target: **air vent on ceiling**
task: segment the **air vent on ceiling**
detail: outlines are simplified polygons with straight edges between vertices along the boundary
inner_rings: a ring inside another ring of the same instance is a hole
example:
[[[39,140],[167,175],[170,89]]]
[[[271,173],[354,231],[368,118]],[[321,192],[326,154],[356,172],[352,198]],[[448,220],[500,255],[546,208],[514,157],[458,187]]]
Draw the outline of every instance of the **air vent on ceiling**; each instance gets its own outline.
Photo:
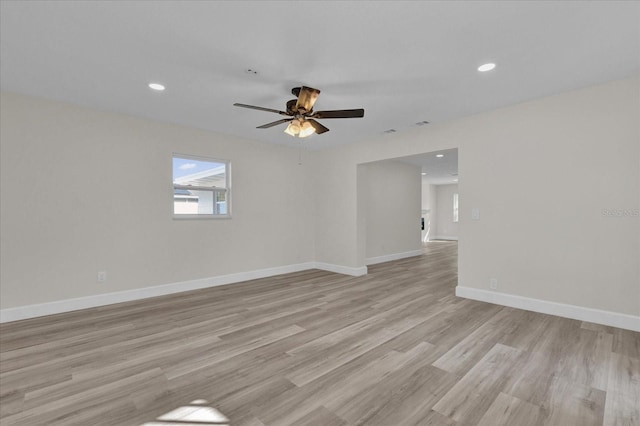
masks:
[[[394,129],[387,129],[389,130],[385,130],[383,133],[387,134],[391,133],[395,133],[397,131]]]
[[[427,121],[419,121],[421,122],[417,122],[416,125],[418,126],[422,126],[430,123]]]

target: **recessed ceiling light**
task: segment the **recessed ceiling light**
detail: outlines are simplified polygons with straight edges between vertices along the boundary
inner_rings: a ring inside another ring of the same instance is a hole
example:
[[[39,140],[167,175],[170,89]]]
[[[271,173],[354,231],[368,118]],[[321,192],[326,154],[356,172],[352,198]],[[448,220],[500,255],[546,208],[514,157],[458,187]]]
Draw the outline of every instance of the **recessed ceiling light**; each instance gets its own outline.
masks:
[[[150,88],[157,91],[163,91],[165,90],[165,86],[161,84],[157,83],[149,83],[148,86]]]
[[[423,172],[420,174],[423,176],[427,175],[427,173]]]
[[[444,154],[437,154],[436,157],[439,158],[443,158],[444,156]]]
[[[487,63],[478,67],[478,71],[482,72],[486,72],[492,70],[496,67],[496,64],[494,63]]]

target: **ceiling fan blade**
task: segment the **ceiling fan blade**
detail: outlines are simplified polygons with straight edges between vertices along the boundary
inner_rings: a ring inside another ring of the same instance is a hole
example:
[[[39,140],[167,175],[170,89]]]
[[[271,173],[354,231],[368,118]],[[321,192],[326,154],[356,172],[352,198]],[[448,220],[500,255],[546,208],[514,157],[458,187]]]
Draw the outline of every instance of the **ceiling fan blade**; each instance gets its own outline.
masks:
[[[329,131],[330,129],[327,128],[317,121],[312,119],[308,119],[305,121],[307,121],[314,127],[316,134],[321,134]]]
[[[317,111],[308,117],[320,119],[333,118],[359,118],[364,117],[364,109],[351,109],[347,110],[339,110],[321,111]]]
[[[296,110],[304,109],[307,112],[311,111],[316,100],[320,92],[320,90],[304,86],[301,86],[296,105]]]
[[[291,115],[286,112],[274,109],[267,108],[256,106],[238,103],[234,103],[233,105],[239,107],[258,110],[263,111],[276,113],[289,116],[289,115]]]
[[[290,118],[288,119],[283,119],[279,120],[269,123],[256,127],[256,128],[260,129],[264,129],[268,128],[281,124],[288,122],[293,120],[295,118]]]

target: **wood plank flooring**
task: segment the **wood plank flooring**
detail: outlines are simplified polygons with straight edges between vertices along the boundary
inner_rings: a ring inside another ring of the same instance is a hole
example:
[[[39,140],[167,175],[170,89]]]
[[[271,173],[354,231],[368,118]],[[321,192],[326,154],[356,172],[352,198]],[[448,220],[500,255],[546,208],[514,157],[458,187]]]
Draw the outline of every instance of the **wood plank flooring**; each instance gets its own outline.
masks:
[[[422,256],[371,266],[367,276],[354,278],[316,270],[185,293],[0,325],[0,425],[210,425],[257,426],[280,425],[481,425],[486,426],[509,425],[640,425],[640,333],[513,309],[455,297],[457,250],[456,242],[430,242]]]

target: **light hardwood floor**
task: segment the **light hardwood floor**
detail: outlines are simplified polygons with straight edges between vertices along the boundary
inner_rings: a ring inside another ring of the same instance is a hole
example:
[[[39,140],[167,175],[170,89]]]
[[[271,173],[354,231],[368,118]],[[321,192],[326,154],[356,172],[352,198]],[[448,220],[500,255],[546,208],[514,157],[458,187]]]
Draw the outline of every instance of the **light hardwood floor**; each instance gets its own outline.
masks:
[[[355,278],[319,271],[310,271],[186,293],[6,324],[0,327],[0,423],[4,425],[227,425],[516,425],[640,425],[640,333],[497,306],[455,297],[457,243],[429,243],[423,256],[371,266],[367,276]]]

